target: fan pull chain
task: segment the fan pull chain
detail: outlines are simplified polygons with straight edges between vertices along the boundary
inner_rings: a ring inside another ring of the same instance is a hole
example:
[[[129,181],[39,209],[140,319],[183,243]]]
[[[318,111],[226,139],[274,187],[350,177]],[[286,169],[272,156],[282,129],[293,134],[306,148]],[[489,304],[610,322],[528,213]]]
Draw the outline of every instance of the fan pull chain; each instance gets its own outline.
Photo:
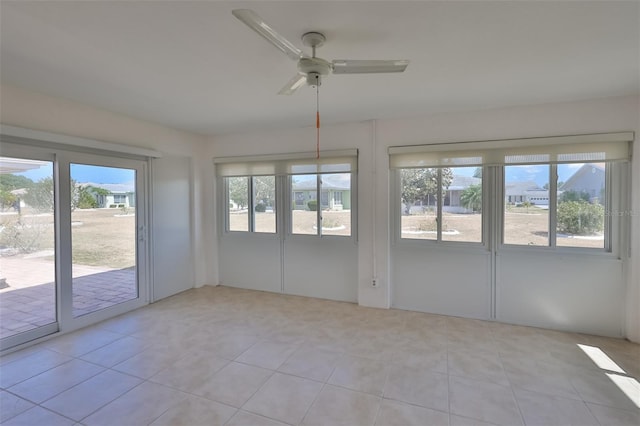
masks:
[[[320,157],[320,124],[319,101],[319,78],[320,77],[316,76],[316,111],[316,126],[317,134],[316,149],[317,159],[321,158]]]

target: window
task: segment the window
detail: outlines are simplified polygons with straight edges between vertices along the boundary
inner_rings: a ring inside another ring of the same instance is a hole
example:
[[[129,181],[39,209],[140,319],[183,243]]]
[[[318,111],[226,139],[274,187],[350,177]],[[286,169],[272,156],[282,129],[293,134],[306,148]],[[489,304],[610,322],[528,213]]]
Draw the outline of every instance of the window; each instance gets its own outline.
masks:
[[[114,203],[118,203],[118,204],[122,203],[126,203],[126,195],[122,194],[114,194]]]
[[[245,176],[241,177],[226,177],[227,201],[227,231],[237,231],[267,233],[276,233],[276,218],[275,209],[276,203],[275,176]]]
[[[228,202],[227,211],[227,229],[230,231],[249,231],[248,206],[248,177],[230,177],[226,179],[227,198]]]
[[[309,235],[334,235],[351,236],[351,230],[351,173],[328,173],[320,174],[294,175],[290,177],[293,201],[291,212],[291,233]],[[318,205],[317,193],[320,192],[320,205]],[[339,203],[335,203],[336,197],[340,199]],[[348,200],[345,204],[342,200]]]
[[[625,164],[630,158],[630,142],[635,138],[632,133],[601,134],[508,140],[393,147],[389,148],[390,168],[398,170],[397,207],[400,216],[398,233],[401,239],[424,239],[438,241],[482,242],[482,209],[492,214],[483,221],[492,242],[496,241],[504,245],[531,246],[558,248],[593,248],[610,251],[621,243],[611,239],[620,229],[620,221],[607,212],[624,211],[626,181]],[[469,178],[476,178],[480,182],[469,182]],[[483,188],[489,192],[483,197]],[[482,171],[488,173],[483,179]]]
[[[441,241],[482,242],[482,167],[456,167],[446,168],[400,168],[400,184],[401,210],[400,214],[401,238]]]
[[[566,163],[508,166],[504,167],[504,186],[505,200],[503,234],[505,244],[516,245],[594,248],[605,249],[607,245],[605,241],[605,234],[609,233],[605,213],[608,197],[606,163],[586,163]]]
[[[316,235],[318,232],[318,220],[316,195],[316,191],[318,184],[318,176],[315,174],[299,175],[291,176],[290,180],[293,193],[295,198],[295,202],[292,206],[291,217],[291,233],[296,234]]]
[[[276,191],[275,176],[252,176],[253,202],[253,216],[254,232],[272,233],[276,233]]]
[[[541,198],[548,198],[550,169],[549,165],[519,165],[504,167],[504,194],[505,198],[504,209],[503,240],[505,244],[549,246],[549,203],[541,200]]]
[[[215,158],[214,162],[220,185],[225,189],[221,191],[220,204],[224,209],[219,216],[224,217],[224,232],[279,233],[278,224],[289,233],[307,235],[329,235],[352,236],[352,174],[357,171],[357,150],[325,151],[317,159],[317,153],[308,153],[243,157]],[[287,213],[279,220],[277,213]]]
[[[562,247],[605,248],[605,237],[608,232],[609,223],[605,219],[605,210],[612,210],[607,206],[609,202],[607,178],[607,167],[605,163],[574,163],[570,164],[558,164],[557,169],[558,183],[557,188],[556,242],[556,246]]]
[[[351,235],[351,173],[336,173],[334,174],[323,174],[320,179],[321,199],[327,201],[323,203],[321,215],[321,235],[336,235],[347,236]],[[336,197],[340,199],[340,203],[336,203]],[[345,200],[344,205],[342,200]]]

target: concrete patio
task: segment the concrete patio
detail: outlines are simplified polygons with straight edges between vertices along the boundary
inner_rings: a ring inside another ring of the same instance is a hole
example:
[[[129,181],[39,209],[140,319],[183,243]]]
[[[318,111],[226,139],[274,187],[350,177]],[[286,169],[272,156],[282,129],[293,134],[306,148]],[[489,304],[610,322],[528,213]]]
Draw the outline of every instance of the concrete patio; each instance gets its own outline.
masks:
[[[0,258],[0,274],[9,286],[0,290],[0,338],[7,337],[54,322],[56,318],[55,291],[55,267],[53,261],[40,258],[10,256]],[[73,265],[73,316],[78,317],[137,297],[136,278],[135,268],[113,269],[91,266]]]

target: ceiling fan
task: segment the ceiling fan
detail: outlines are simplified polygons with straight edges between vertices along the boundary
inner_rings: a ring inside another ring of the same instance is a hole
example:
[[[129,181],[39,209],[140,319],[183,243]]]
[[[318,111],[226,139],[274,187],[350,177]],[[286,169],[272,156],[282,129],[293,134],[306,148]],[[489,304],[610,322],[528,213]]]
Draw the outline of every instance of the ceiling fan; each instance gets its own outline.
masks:
[[[330,74],[390,73],[397,72],[403,72],[409,64],[409,60],[338,60],[328,61],[316,56],[316,49],[324,44],[326,37],[321,32],[308,32],[302,35],[302,44],[312,48],[311,57],[305,54],[293,44],[265,23],[259,15],[250,9],[236,9],[231,12],[235,17],[259,34],[293,60],[297,61],[298,73],[280,90],[278,94],[291,95],[306,83],[317,88],[321,83],[321,78]]]

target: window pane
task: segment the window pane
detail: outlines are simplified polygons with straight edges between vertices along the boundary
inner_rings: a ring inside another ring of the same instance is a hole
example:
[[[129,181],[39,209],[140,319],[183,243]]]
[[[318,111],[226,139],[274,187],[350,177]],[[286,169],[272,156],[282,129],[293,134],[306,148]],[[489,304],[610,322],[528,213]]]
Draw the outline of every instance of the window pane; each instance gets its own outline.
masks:
[[[549,199],[549,165],[521,165],[519,166],[504,166],[505,180],[504,194],[505,198],[504,222],[503,231],[505,244],[549,246],[549,219],[548,215]]]
[[[437,240],[437,199],[438,195],[437,186],[437,168],[422,168],[420,169],[401,169],[401,238],[422,239]]]
[[[97,311],[138,297],[136,274],[137,243],[136,226],[136,170],[81,164],[70,164],[72,213],[71,217],[73,316],[77,317]]]
[[[338,235],[347,236],[351,235],[351,173],[340,173],[338,174],[325,174],[321,175],[321,195],[322,217],[322,235]]]
[[[228,205],[228,231],[249,231],[248,200],[248,177],[231,177],[227,179],[229,207]]]
[[[482,242],[482,168],[476,167],[457,167],[459,168],[442,169],[443,208],[442,217],[443,221],[442,230],[442,241]]]
[[[574,164],[558,164],[558,197],[556,245],[560,247],[586,247],[603,249],[605,246],[604,229],[606,190],[605,180],[606,176],[604,163],[578,163]]]
[[[275,176],[258,176],[253,178],[254,206],[254,232],[272,233],[276,232],[275,192]]]
[[[291,214],[292,222],[292,234],[303,234],[314,235],[318,234],[317,223],[317,174],[311,174],[309,175],[297,175],[291,176],[292,198]]]
[[[56,322],[55,258],[54,189],[53,163],[48,161],[39,161],[27,159],[0,157],[0,338],[8,337]]]

